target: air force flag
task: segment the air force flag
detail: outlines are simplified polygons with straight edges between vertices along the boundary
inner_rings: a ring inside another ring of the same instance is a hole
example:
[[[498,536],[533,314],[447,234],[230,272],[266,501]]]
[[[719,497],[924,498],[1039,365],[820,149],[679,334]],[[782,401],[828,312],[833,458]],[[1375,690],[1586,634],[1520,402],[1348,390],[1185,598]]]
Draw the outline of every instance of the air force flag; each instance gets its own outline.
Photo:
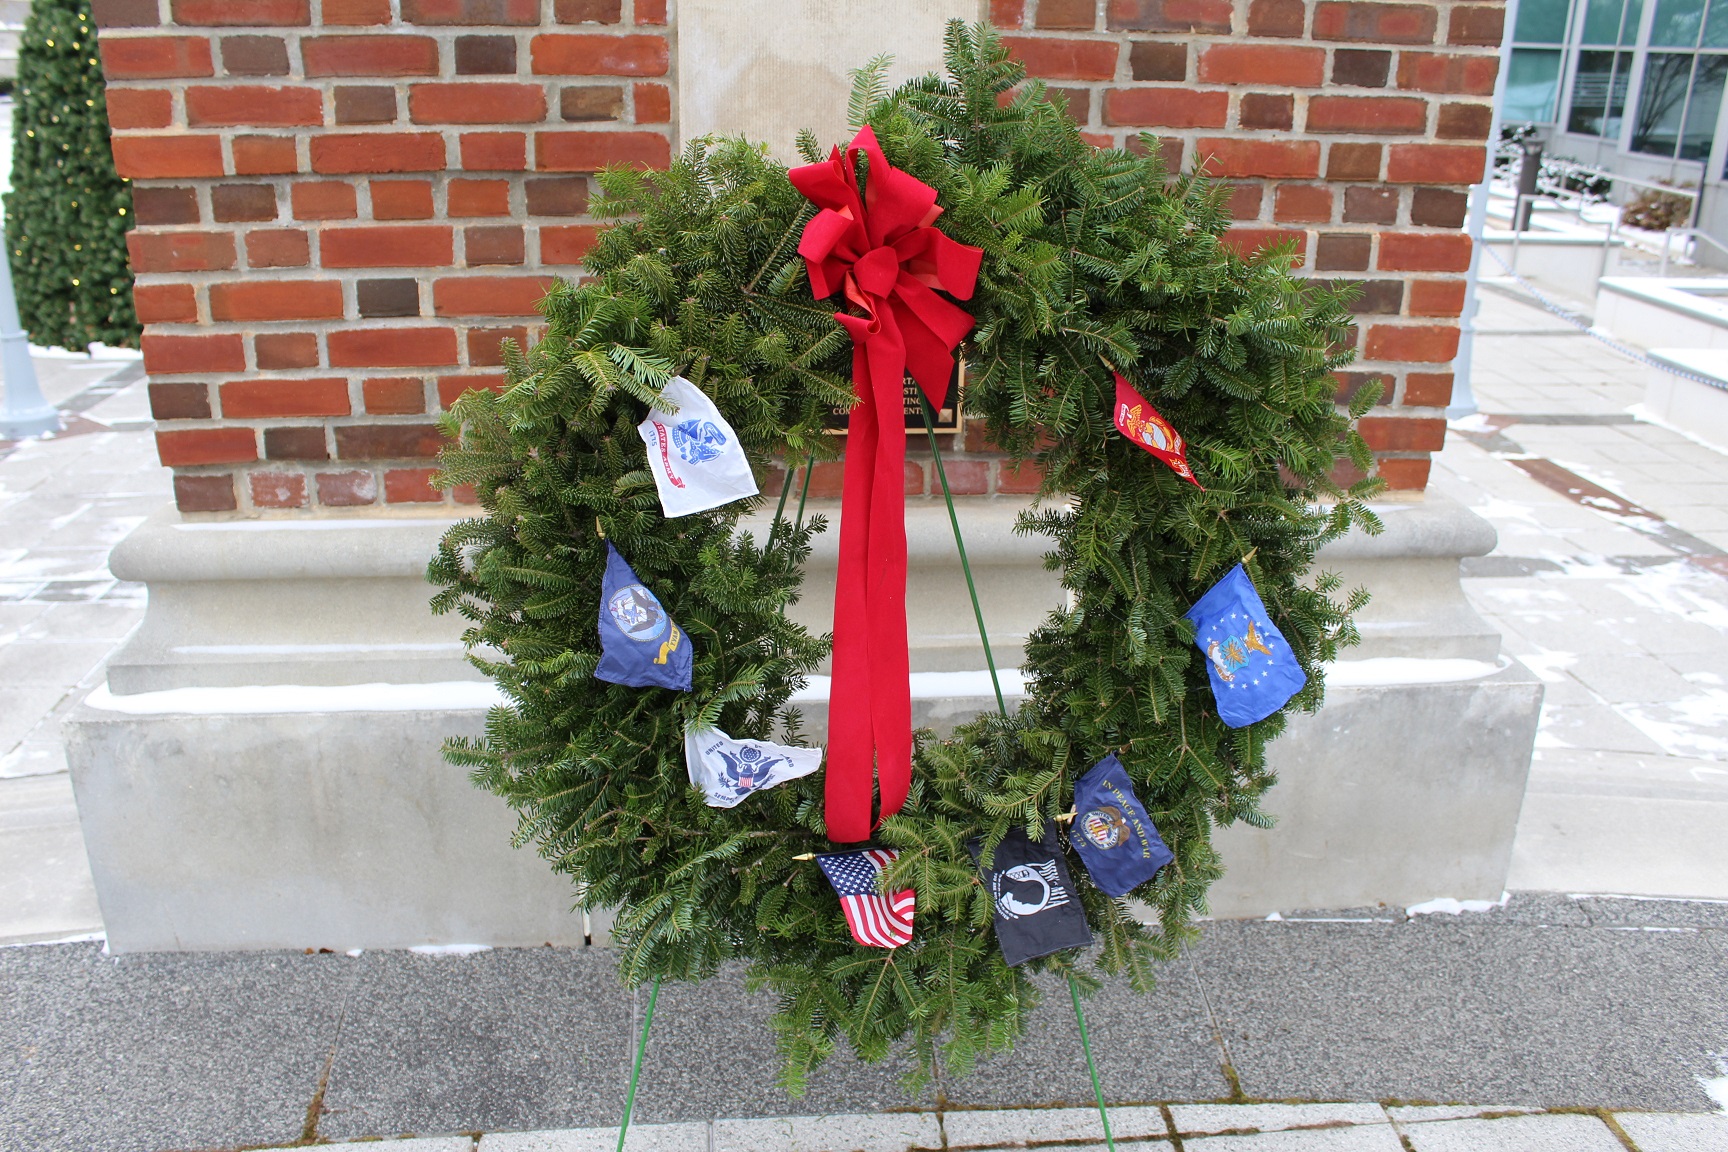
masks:
[[[1126,771],[1113,753],[1107,756],[1078,780],[1075,789],[1075,817],[1068,840],[1084,862],[1094,884],[1111,897],[1121,897],[1148,880],[1174,858],[1133,789]]]
[[[763,741],[733,739],[717,728],[701,731],[687,730],[685,745],[689,781],[704,791],[709,807],[733,808],[751,793],[814,773],[821,765],[824,750],[785,746]]]
[[[1259,596],[1241,564],[1237,565],[1202,597],[1185,616],[1197,626],[1196,644],[1205,655],[1220,718],[1231,727],[1243,727],[1271,716],[1305,685],[1306,676],[1290,647],[1270,619]]]
[[[691,382],[681,377],[673,377],[662,391],[663,398],[677,407],[670,415],[653,409],[637,428],[647,448],[648,460],[667,519],[705,511],[756,494],[759,490],[737,436],[712,401]]]
[[[602,589],[598,624],[602,653],[595,675],[598,679],[632,687],[661,687],[684,691],[691,690],[693,661],[690,639],[671,619],[656,596],[640,582],[632,569],[608,540],[607,563]]]

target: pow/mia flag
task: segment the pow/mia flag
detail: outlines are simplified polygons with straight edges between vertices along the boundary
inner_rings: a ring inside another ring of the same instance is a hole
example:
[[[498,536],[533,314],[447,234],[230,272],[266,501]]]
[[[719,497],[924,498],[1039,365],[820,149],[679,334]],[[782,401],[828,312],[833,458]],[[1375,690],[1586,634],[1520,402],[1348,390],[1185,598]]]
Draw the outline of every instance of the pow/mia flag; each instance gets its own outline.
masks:
[[[677,407],[670,415],[653,409],[637,428],[647,448],[648,463],[655,478],[665,517],[673,518],[708,510],[757,494],[759,490],[736,433],[708,396],[686,379],[674,376],[662,391],[663,398]]]
[[[595,675],[598,679],[631,687],[661,687],[684,691],[691,690],[693,663],[690,639],[670,618],[656,595],[641,583],[632,569],[608,540],[608,557],[601,595],[598,624],[602,653]]]
[[[993,901],[995,931],[1005,961],[1010,967],[1063,950],[1091,945],[1092,937],[1052,824],[1047,824],[1043,842],[1030,841],[1023,828],[1013,827],[994,851],[992,867],[983,870],[983,882]],[[975,860],[981,859],[982,842],[974,839],[969,846]]]
[[[751,793],[814,773],[821,766],[823,749],[786,746],[764,741],[734,739],[715,727],[704,731],[687,730],[685,746],[687,769],[691,783],[703,789],[709,807],[733,808]]]
[[[1120,897],[1151,878],[1174,858],[1132,787],[1126,771],[1114,754],[1107,755],[1075,784],[1075,817],[1068,839],[1084,863],[1094,884],[1109,896]]]

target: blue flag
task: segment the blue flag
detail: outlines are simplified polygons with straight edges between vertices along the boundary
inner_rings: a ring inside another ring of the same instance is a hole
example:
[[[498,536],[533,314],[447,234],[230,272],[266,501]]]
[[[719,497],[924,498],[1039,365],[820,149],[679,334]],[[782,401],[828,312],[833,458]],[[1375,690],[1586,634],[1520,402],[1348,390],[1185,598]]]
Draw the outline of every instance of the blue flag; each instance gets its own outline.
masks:
[[[608,560],[603,582],[598,626],[603,654],[595,674],[599,679],[631,687],[662,687],[684,691],[691,690],[693,661],[690,639],[671,619],[656,596],[640,582],[630,566],[608,540]]]
[[[1076,784],[1074,801],[1076,814],[1069,838],[1095,885],[1111,897],[1121,897],[1151,878],[1174,858],[1132,787],[1128,774],[1113,753],[1094,766]]]
[[[1197,626],[1196,643],[1205,656],[1220,718],[1230,727],[1243,727],[1271,716],[1305,685],[1306,676],[1290,647],[1270,619],[1259,596],[1241,564],[1237,565],[1206,593],[1185,616]]]

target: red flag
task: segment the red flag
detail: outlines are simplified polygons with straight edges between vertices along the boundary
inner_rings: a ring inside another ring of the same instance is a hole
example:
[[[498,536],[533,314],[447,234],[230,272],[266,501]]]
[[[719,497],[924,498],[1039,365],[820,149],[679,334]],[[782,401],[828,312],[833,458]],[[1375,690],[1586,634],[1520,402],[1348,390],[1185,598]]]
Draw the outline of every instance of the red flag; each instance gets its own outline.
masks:
[[[1195,477],[1186,459],[1184,439],[1120,373],[1116,373],[1115,425],[1127,439],[1164,462],[1179,476],[1204,490]]]

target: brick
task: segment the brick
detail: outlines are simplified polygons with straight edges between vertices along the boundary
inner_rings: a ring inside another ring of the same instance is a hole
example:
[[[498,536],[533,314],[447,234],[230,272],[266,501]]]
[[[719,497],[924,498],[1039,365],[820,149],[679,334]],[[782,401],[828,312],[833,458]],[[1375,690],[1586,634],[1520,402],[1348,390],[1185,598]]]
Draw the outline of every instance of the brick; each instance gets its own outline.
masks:
[[[1388,231],[1381,236],[1377,267],[1390,271],[1464,272],[1469,268],[1471,250],[1470,236],[1462,233],[1430,234],[1402,231]]]
[[[212,412],[208,386],[203,383],[151,383],[147,386],[151,415],[155,420],[191,419],[210,419]]]
[[[634,121],[639,124],[660,124],[669,123],[671,118],[671,101],[669,88],[663,84],[649,83],[635,83],[633,87]]]
[[[470,365],[477,367],[494,367],[504,365],[502,341],[511,340],[519,350],[528,347],[528,330],[524,325],[511,328],[470,329],[466,337]]]
[[[1265,186],[1259,183],[1241,183],[1228,186],[1229,191],[1226,203],[1227,210],[1230,217],[1237,220],[1257,220],[1261,213],[1265,190]]]
[[[1437,418],[1419,418],[1400,416],[1365,416],[1358,423],[1358,429],[1371,448],[1377,451],[1438,451],[1443,447],[1445,420]]]
[[[1333,195],[1331,190],[1323,185],[1308,185],[1284,184],[1277,187],[1274,205],[1274,219],[1281,223],[1327,223],[1331,221],[1333,210]]]
[[[157,431],[155,437],[160,461],[165,466],[174,467],[249,462],[258,458],[255,432],[251,428],[238,427],[164,431]]]
[[[100,29],[132,27],[157,27],[161,23],[157,0],[93,0],[91,7],[94,21]]]
[[[135,273],[189,272],[223,270],[234,267],[237,256],[233,233],[227,232],[199,231],[170,231],[160,232],[135,230],[126,236],[131,267]]]
[[[593,172],[612,165],[627,165],[652,168],[666,168],[670,162],[670,146],[666,136],[655,132],[631,131],[609,132],[572,130],[568,131],[543,131],[535,134],[535,166],[540,171]]]
[[[951,458],[944,463],[950,490],[954,495],[983,495],[989,492],[990,461]],[[907,494],[922,494],[924,485],[920,482],[916,493],[909,489]],[[913,478],[909,474],[908,482]]]
[[[1410,315],[1432,317],[1457,317],[1461,314],[1465,300],[1466,283],[1462,280],[1417,280],[1410,283]]]
[[[446,191],[448,216],[455,218],[465,218],[508,215],[510,211],[510,183],[505,180],[495,180],[454,178],[447,183]]]
[[[1227,34],[1231,31],[1232,4],[1227,0],[1110,0],[1107,10],[1107,26],[1114,31],[1138,31]]]
[[[1016,29],[1024,26],[1024,0],[990,0],[989,13],[990,23],[998,29]]]
[[[809,496],[820,499],[839,497],[842,493],[844,464],[839,461],[823,461],[815,464],[809,473]]]
[[[1315,251],[1314,267],[1315,271],[1359,271],[1368,269],[1372,247],[1372,237],[1366,234],[1350,233],[1323,233],[1318,238]]]
[[[224,163],[220,139],[214,135],[137,137],[121,135],[113,138],[112,146],[117,174],[128,179],[143,180],[213,177],[224,175]]]
[[[134,187],[133,192],[133,216],[138,226],[155,226],[199,223],[200,215],[195,189],[186,187]]]
[[[138,320],[143,324],[196,322],[198,317],[195,290],[190,284],[140,284],[133,287],[133,301]]]
[[[1158,156],[1166,172],[1175,173],[1182,170],[1187,141],[1180,137],[1164,136],[1156,138],[1155,145]],[[1146,146],[1139,134],[1128,138],[1125,145],[1129,152],[1136,155],[1144,155],[1148,152]]]
[[[1064,30],[1095,30],[1097,16],[1095,0],[1039,0],[1035,18],[1035,27],[1041,29]]]
[[[364,380],[362,386],[363,403],[367,413],[378,415],[402,415],[423,414],[425,410],[425,389],[423,379],[416,377],[373,377]]]
[[[396,90],[387,86],[339,86],[334,91],[335,123],[339,125],[391,123],[397,119],[398,114]]]
[[[1274,228],[1232,227],[1221,238],[1221,243],[1246,258],[1280,245],[1294,245],[1296,263],[1302,263],[1305,258],[1307,232],[1300,230]]]
[[[1448,26],[1447,43],[1451,45],[1474,46],[1497,48],[1501,45],[1504,27],[1505,10],[1502,5],[1460,5],[1452,9]]]
[[[1376,473],[1386,481],[1389,489],[1419,491],[1426,488],[1431,470],[1431,459],[1423,458],[1405,458],[1381,459],[1376,462]]]
[[[407,22],[424,25],[464,26],[485,25],[534,25],[540,23],[540,0],[402,0],[402,18]]]
[[[1425,227],[1462,228],[1468,209],[1468,197],[1465,192],[1447,188],[1417,188],[1413,193],[1409,219],[1413,225]]]
[[[1482,146],[1431,144],[1402,144],[1390,146],[1386,179],[1394,183],[1452,184],[1469,185],[1481,180],[1485,171],[1486,151]]]
[[[453,260],[453,229],[447,225],[396,225],[392,226],[364,226],[325,230],[321,242],[322,264],[333,269],[379,267],[439,267],[449,265]]]
[[[1196,154],[1205,170],[1215,176],[1311,179],[1319,175],[1320,147],[1319,142],[1296,140],[1244,140],[1225,138],[1201,138],[1195,142]]]
[[[210,39],[202,36],[138,36],[120,38],[100,37],[99,47],[104,77],[108,82],[135,80],[209,77],[215,75]]]
[[[354,185],[340,182],[295,183],[291,191],[292,214],[298,220],[319,220],[352,219],[357,216],[357,195]]]
[[[234,511],[237,507],[233,476],[227,475],[174,475],[173,486],[178,510],[185,513]]]
[[[1492,106],[1485,104],[1447,103],[1440,107],[1435,135],[1437,139],[1480,141],[1487,139],[1492,123]]]
[[[346,416],[351,410],[346,378],[302,379],[273,378],[229,381],[220,386],[220,394],[224,419],[240,419],[284,417]]]
[[[663,26],[668,24],[668,7],[667,0],[634,0],[634,13],[636,24],[644,26]]]
[[[1340,96],[1316,95],[1309,100],[1306,127],[1309,133],[1334,133],[1420,135],[1426,131],[1428,106],[1426,100],[1409,97]]]
[[[1392,56],[1391,51],[1363,49],[1336,49],[1333,54],[1331,81],[1333,85],[1373,88],[1384,88],[1388,80]]]
[[[1487,97],[1493,95],[1498,68],[1498,57],[1485,55],[1464,55],[1424,52],[1402,52],[1398,61],[1397,84],[1402,89],[1441,93],[1460,93]]]
[[[306,478],[303,473],[259,470],[247,474],[252,504],[260,508],[293,508],[304,507],[307,503],[307,489]]]
[[[1091,120],[1090,104],[1091,100],[1091,90],[1083,87],[1064,87],[1047,85],[1045,89],[1046,100],[1057,107],[1063,109],[1069,117],[1078,124],[1088,124]]]
[[[469,316],[520,316],[537,315],[537,305],[555,280],[548,276],[525,277],[503,276],[467,276],[439,278],[433,285],[434,313],[440,316],[464,317]]]
[[[593,245],[600,231],[600,227],[594,225],[557,226],[540,227],[540,260],[543,265],[577,265]]]
[[[1298,38],[1304,34],[1306,19],[1306,6],[1302,0],[1252,0],[1249,6],[1248,19],[1248,34],[1255,37]]]
[[[1188,49],[1186,44],[1145,40],[1130,43],[1130,72],[1133,79],[1139,81],[1182,81],[1187,79]]]
[[[1356,315],[1398,315],[1402,312],[1404,296],[1404,284],[1402,280],[1389,279],[1385,280],[1340,280],[1333,283],[1353,286],[1357,291],[1356,297],[1350,305],[1350,311]]]
[[[1294,97],[1289,95],[1278,95],[1266,93],[1244,93],[1241,98],[1238,114],[1239,127],[1246,129],[1285,131],[1292,129],[1294,114]]]
[[[1413,326],[1375,325],[1369,329],[1364,351],[1365,358],[1372,360],[1447,363],[1456,356],[1459,332],[1454,325]],[[1384,444],[1373,447],[1394,447],[1399,445]],[[1415,449],[1421,445],[1404,445]]]
[[[296,229],[257,229],[247,233],[245,239],[246,260],[249,268],[304,267],[310,263],[309,240],[307,231]]]
[[[526,259],[524,230],[520,226],[502,225],[464,228],[464,244],[465,262],[471,266],[521,265]]]
[[[297,280],[273,281],[248,279],[215,283],[209,289],[212,319],[220,322],[340,319],[343,315],[342,289],[339,282],[332,280]]]
[[[1454,377],[1452,372],[1430,373],[1411,372],[1406,376],[1403,403],[1409,406],[1441,407],[1450,404],[1454,386]]]
[[[1399,194],[1396,189],[1379,186],[1353,186],[1346,189],[1343,222],[1348,223],[1396,224],[1399,205]]]
[[[1276,45],[1224,43],[1207,47],[1199,56],[1198,77],[1201,82],[1268,86],[1319,87],[1323,81],[1325,66],[1325,50],[1318,48]]]
[[[306,77],[435,76],[439,71],[438,47],[436,40],[425,36],[385,34],[341,35],[308,37],[301,46]]]
[[[525,182],[526,200],[529,216],[576,216],[585,212],[588,205],[588,181],[581,177],[532,177]]]
[[[1114,40],[1050,39],[1007,35],[1002,40],[1013,58],[1023,64],[1030,75],[1044,79],[1067,80],[1109,80],[1115,77],[1119,46]]]
[[[375,503],[377,499],[377,478],[371,471],[346,471],[333,473],[316,473],[314,478],[319,504],[335,507],[362,506]]]
[[[146,129],[168,127],[172,121],[172,96],[169,91],[157,89],[130,89],[108,88],[105,93],[105,104],[111,129],[118,131],[133,129]]]
[[[432,481],[438,469],[392,469],[385,472],[385,497],[387,503],[414,503],[443,502],[442,493],[433,487]]]
[[[1162,126],[1180,128],[1221,128],[1227,122],[1229,95],[1223,91],[1198,91],[1182,88],[1133,88],[1105,90],[1102,122],[1108,125]]]
[[[419,283],[413,278],[388,278],[384,279],[360,279],[356,285],[356,296],[359,315],[363,318],[388,318],[420,315]]]
[[[373,424],[341,426],[334,429],[338,459],[354,460],[386,460],[436,456],[445,443],[441,430],[434,424]]]
[[[1430,4],[1401,4],[1358,2],[1354,0],[1321,0],[1315,8],[1311,37],[1316,40],[1340,40],[1392,44],[1426,45],[1434,42],[1437,29],[1437,8]]]
[[[441,367],[457,364],[457,343],[455,331],[444,327],[356,329],[333,332],[328,336],[330,366],[335,367],[368,368],[377,367]]]
[[[388,23],[393,19],[389,0],[322,0],[321,11],[322,23],[326,26],[374,26]]]
[[[292,137],[252,136],[238,136],[231,141],[234,175],[281,175],[297,173],[299,169],[296,140]]]
[[[535,123],[545,119],[546,107],[545,92],[540,84],[468,81],[448,84],[436,83],[411,85],[408,104],[410,120],[417,124],[490,124]]]
[[[669,64],[669,50],[666,38],[658,35],[621,35],[570,33],[547,33],[534,36],[530,44],[530,65],[534,75],[596,76],[601,75],[650,77],[667,75]]]
[[[484,390],[503,392],[506,380],[500,375],[477,374],[475,375],[448,375],[440,377],[437,382],[437,388],[440,407],[447,410],[464,394],[469,391]]]
[[[471,171],[521,171],[527,168],[527,138],[525,133],[517,132],[497,133],[464,133],[460,139],[461,168]]]
[[[454,53],[455,70],[458,75],[514,75],[517,69],[517,40],[511,36],[465,35],[456,37]]]
[[[1041,490],[1044,477],[1043,469],[1034,461],[1011,462],[1003,460],[998,466],[998,477],[996,491],[1002,494],[1035,494]]]
[[[1330,146],[1326,173],[1329,180],[1379,180],[1384,146],[1376,144],[1336,143]]]
[[[303,26],[310,23],[310,0],[172,0],[171,10],[174,23],[184,26]]]
[[[557,22],[567,24],[591,23],[616,24],[621,20],[621,0],[556,0],[554,13]]]
[[[267,184],[223,184],[211,188],[212,211],[214,220],[220,223],[269,221],[277,218],[278,208],[275,187]]]
[[[427,180],[371,180],[369,184],[373,218],[379,220],[430,219],[434,213],[431,183]]]
[[[444,138],[437,133],[365,133],[314,135],[310,141],[312,170],[322,174],[424,172],[442,171],[446,165]]]
[[[286,42],[279,36],[252,35],[224,36],[220,42],[223,71],[229,75],[242,76],[285,76],[289,74],[290,66]]]
[[[1394,383],[1392,379],[1384,373],[1368,372],[1335,372],[1334,376],[1338,383],[1338,387],[1334,397],[1335,403],[1346,404],[1353,402],[1359,393],[1370,384],[1378,383],[1380,387],[1380,395],[1375,407],[1389,405]]]
[[[318,337],[312,333],[296,333],[272,333],[256,335],[254,339],[254,353],[256,365],[260,371],[281,371],[317,367],[319,363]]]
[[[325,460],[329,458],[325,429],[321,427],[280,427],[264,429],[265,458],[273,460]]]

